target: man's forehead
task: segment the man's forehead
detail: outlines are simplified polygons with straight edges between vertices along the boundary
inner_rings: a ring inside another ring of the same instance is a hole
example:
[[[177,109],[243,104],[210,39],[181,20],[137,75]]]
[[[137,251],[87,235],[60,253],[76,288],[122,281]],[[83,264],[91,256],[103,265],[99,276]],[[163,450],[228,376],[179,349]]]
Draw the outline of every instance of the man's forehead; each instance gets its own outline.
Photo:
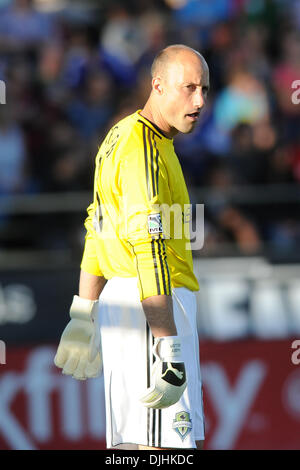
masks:
[[[189,82],[197,84],[208,84],[209,80],[209,72],[208,67],[204,59],[200,55],[192,54],[181,54],[183,55],[178,55],[169,61],[167,68],[167,74],[168,80],[172,81],[181,82]]]

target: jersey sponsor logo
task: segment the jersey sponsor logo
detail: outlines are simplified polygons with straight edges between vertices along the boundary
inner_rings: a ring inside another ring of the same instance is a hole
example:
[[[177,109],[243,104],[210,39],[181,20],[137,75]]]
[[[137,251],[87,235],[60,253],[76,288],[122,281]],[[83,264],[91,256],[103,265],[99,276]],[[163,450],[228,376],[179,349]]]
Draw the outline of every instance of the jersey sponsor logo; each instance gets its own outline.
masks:
[[[152,214],[148,215],[148,230],[149,234],[154,234],[163,233],[162,223],[160,214],[158,213],[156,214]]]
[[[172,427],[182,440],[183,441],[191,431],[192,429],[192,420],[190,419],[190,415],[188,412],[182,411],[175,414],[175,418],[173,421]]]

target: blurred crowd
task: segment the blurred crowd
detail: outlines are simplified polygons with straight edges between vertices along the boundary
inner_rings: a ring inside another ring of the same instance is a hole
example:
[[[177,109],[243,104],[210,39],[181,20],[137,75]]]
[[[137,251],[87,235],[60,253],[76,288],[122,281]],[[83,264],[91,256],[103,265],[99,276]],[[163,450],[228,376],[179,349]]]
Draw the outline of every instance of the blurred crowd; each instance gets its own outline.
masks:
[[[299,251],[300,232],[299,209],[289,198],[289,204],[251,204],[251,197],[258,186],[297,187],[300,181],[300,108],[300,56],[300,0],[155,0],[84,1],[50,0],[0,0],[0,79],[6,84],[6,104],[0,104],[0,200],[9,195],[61,192],[72,191],[91,190],[93,183],[94,159],[101,141],[112,124],[143,106],[151,87],[149,68],[157,52],[168,44],[183,43],[201,51],[209,64],[211,76],[211,92],[201,122],[194,134],[177,136],[174,141],[194,203],[205,203],[205,253],[215,254],[220,246],[235,245],[242,254],[258,254],[266,245],[283,252]],[[23,244],[27,234],[27,245],[39,248],[53,248],[77,244],[83,217],[56,217],[52,232],[48,215],[40,216],[38,230],[30,228],[29,218],[23,218],[16,235],[12,218],[0,213],[0,240],[2,247],[15,247]],[[238,187],[242,197],[243,190],[253,188],[247,203],[231,198],[231,189]],[[197,190],[203,190],[207,197],[199,199]]]

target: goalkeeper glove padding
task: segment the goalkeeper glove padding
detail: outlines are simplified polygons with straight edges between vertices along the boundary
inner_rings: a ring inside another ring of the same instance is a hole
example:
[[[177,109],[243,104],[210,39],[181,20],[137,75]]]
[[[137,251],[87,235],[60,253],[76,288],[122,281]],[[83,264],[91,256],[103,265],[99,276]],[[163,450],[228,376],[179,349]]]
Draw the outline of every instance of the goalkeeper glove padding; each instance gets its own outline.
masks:
[[[70,313],[71,320],[67,325],[62,335],[54,361],[56,366],[63,369],[62,374],[72,375],[75,378],[81,380],[88,378],[96,377],[102,372],[101,341],[100,330],[98,322],[98,315],[99,301],[92,301],[75,295],[71,306]]]
[[[176,403],[182,395],[187,385],[185,367],[181,354],[181,341],[179,337],[174,336],[162,337],[155,338],[153,353],[156,358],[151,376],[151,385],[146,391],[140,399],[143,405],[149,408],[166,408]]]

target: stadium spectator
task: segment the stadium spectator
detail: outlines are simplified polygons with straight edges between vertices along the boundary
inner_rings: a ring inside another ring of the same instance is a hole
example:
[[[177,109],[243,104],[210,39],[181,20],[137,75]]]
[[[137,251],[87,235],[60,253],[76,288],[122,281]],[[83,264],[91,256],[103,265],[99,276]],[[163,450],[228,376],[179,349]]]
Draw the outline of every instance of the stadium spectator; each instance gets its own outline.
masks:
[[[27,192],[29,181],[27,170],[27,163],[26,146],[24,134],[21,128],[15,123],[11,114],[0,108],[0,169],[0,195],[9,195],[23,192]]]
[[[15,51],[26,51],[29,47],[31,48],[38,49],[42,43],[53,39],[55,28],[54,22],[49,16],[38,11],[33,6],[33,0],[14,0],[13,3],[6,8],[1,12],[0,21],[0,45],[2,50],[14,52]]]
[[[97,71],[88,74],[86,78],[86,82],[83,88],[83,92],[81,97],[75,97],[68,105],[66,111],[68,117],[70,121],[81,135],[87,139],[92,138],[96,133],[100,134],[103,127],[105,127],[112,114],[112,94],[111,83],[109,77],[106,73]]]
[[[100,40],[102,58],[119,84],[131,87],[135,83],[136,77],[136,65],[138,61],[147,48],[146,36],[143,32],[139,23],[136,18],[129,14],[128,10],[121,2],[113,5],[109,12],[109,16]]]
[[[239,123],[244,122],[252,124],[261,121],[269,116],[269,110],[267,94],[263,84],[246,70],[234,70],[231,74],[227,85],[216,98],[214,112],[216,128],[228,133]]]

